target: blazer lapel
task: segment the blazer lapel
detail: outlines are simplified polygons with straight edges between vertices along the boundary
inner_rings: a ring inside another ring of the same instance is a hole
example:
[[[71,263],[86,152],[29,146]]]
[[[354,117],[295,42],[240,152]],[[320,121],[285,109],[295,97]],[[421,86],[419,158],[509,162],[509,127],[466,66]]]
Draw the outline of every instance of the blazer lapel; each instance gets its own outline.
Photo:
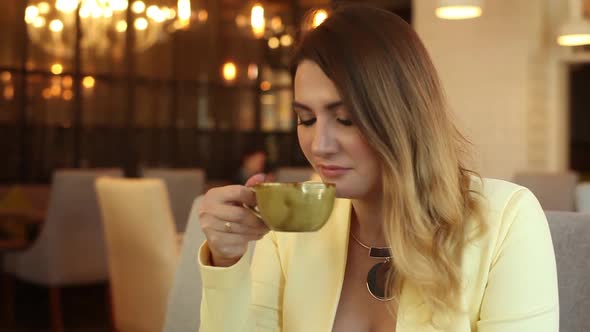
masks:
[[[327,223],[320,231],[307,234],[299,234],[295,248],[296,252],[291,253],[291,259],[290,268],[297,269],[289,272],[290,277],[286,284],[283,315],[286,331],[315,331],[322,332],[331,331],[339,301],[346,265],[351,202],[346,199],[337,199],[331,216]]]

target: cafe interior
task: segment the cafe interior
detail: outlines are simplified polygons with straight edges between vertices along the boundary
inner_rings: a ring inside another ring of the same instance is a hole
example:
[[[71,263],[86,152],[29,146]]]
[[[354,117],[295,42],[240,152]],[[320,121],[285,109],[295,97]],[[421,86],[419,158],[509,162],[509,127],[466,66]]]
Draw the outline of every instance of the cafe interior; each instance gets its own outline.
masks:
[[[251,175],[263,171],[276,182],[297,182],[311,180],[315,174],[298,146],[289,60],[303,31],[317,28],[329,15],[333,0],[0,0],[0,266],[2,270],[0,331],[197,331],[199,326],[200,278],[194,256],[205,238],[197,223],[196,206],[209,188],[242,183]],[[586,316],[590,309],[590,245],[590,0],[357,0],[389,10],[410,23],[425,44],[440,75],[454,121],[472,144],[473,155],[467,164],[483,176],[511,181],[531,189],[547,213],[557,254],[562,331],[590,331]],[[125,180],[102,187],[95,184],[103,176]],[[186,275],[194,279],[191,287],[174,287]]]

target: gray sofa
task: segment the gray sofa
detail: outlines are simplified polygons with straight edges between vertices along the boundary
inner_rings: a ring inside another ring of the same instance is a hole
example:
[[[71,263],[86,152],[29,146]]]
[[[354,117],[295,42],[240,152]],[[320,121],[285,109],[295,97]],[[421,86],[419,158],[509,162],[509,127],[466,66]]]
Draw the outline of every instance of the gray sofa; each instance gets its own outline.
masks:
[[[550,227],[555,250],[558,274],[560,310],[560,332],[585,332],[590,331],[590,258],[590,214],[577,213],[573,212],[550,211],[546,213]]]
[[[205,237],[200,227],[198,219],[197,210],[202,197],[198,197],[195,201],[191,210],[185,232],[183,236],[183,241],[179,263],[168,299],[167,311],[164,326],[164,331],[171,332],[173,331],[178,332],[184,331],[189,332],[195,332],[199,330],[200,320],[201,284],[201,277],[198,266],[198,250],[201,244],[205,241]]]
[[[559,211],[550,211],[546,213],[550,227],[555,250],[558,271],[560,306],[560,332],[585,332],[590,331],[590,258],[590,223],[590,214]],[[204,236],[201,231],[196,213],[197,201],[193,207],[184,240],[180,263],[170,295],[164,331],[169,332],[179,332],[198,331],[200,320],[201,279],[197,264],[197,252],[200,245],[204,240]]]

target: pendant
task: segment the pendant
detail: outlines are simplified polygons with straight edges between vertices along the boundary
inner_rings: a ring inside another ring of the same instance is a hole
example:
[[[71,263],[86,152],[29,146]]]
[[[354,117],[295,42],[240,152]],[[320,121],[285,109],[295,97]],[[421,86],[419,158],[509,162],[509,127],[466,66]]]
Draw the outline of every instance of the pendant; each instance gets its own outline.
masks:
[[[388,283],[388,279],[389,273],[392,268],[392,264],[390,260],[388,260],[376,264],[372,267],[368,273],[366,282],[369,293],[376,299],[382,301],[388,301],[394,298],[389,293]]]
[[[392,256],[390,247],[370,247],[369,254],[369,256],[373,258],[386,259],[391,257]]]

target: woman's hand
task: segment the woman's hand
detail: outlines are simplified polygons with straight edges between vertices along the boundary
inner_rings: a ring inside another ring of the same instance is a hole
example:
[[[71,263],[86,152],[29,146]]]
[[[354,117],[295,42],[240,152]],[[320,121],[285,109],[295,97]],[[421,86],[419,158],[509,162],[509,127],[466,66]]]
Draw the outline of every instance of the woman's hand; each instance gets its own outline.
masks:
[[[201,227],[206,237],[211,254],[211,265],[225,267],[233,265],[245,254],[249,242],[261,239],[269,230],[267,226],[250,211],[241,205],[256,206],[255,193],[247,187],[263,182],[265,178],[264,174],[257,174],[248,179],[245,186],[233,185],[211,189],[205,195],[202,203],[198,212]]]

